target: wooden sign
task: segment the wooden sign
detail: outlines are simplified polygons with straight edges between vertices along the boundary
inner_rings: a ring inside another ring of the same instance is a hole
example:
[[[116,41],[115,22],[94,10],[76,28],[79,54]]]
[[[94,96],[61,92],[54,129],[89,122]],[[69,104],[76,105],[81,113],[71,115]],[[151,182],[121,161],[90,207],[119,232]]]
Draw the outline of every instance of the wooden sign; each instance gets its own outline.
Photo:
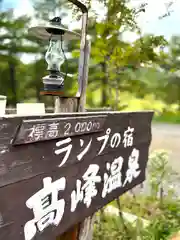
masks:
[[[102,116],[100,116],[77,117],[61,118],[33,120],[23,120],[23,121],[18,132],[18,134],[15,139],[14,144],[21,144],[30,143],[38,141],[50,140],[58,138],[66,137],[76,135],[80,135],[94,132],[98,132],[102,130],[105,121],[106,115]]]
[[[29,240],[33,239],[42,240],[47,240],[52,239],[66,231],[72,226],[81,221],[127,191],[131,189],[145,180],[145,171],[147,163],[149,147],[151,140],[151,124],[153,112],[101,112],[97,113],[88,113],[58,114],[26,117],[10,117],[0,119],[0,240],[10,240],[14,239],[23,240]]]

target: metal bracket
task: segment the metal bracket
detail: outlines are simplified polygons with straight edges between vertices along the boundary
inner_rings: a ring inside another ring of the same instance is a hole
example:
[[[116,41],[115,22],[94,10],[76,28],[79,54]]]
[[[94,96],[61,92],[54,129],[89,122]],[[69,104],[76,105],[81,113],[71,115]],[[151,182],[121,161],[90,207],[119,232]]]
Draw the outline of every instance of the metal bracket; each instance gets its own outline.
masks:
[[[76,95],[77,98],[81,97],[84,92],[86,87],[87,75],[88,66],[87,62],[89,58],[89,54],[88,47],[89,46],[88,41],[86,38],[87,34],[88,13],[88,9],[87,8],[84,4],[77,0],[67,0],[77,6],[82,12],[82,20],[81,35],[80,54],[78,74],[78,84],[79,86],[78,91]]]

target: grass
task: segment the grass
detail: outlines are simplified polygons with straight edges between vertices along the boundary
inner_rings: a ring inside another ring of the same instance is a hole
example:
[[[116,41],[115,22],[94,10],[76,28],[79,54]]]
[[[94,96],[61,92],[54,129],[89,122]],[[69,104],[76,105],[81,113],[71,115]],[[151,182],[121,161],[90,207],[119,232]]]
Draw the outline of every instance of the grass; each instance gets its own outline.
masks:
[[[180,124],[180,112],[175,112],[177,113],[171,112],[167,112],[163,113],[161,115],[157,116],[154,117],[154,121],[156,122],[167,123],[176,124]]]
[[[175,104],[171,104],[167,105],[167,104],[160,100],[155,99],[155,96],[152,94],[145,96],[145,98],[141,99],[139,99],[132,95],[127,92],[122,92],[124,93],[120,93],[120,100],[118,104],[118,110],[121,111],[134,111],[153,110],[154,112],[154,116],[153,121],[156,122],[167,123],[176,124],[180,124],[180,111],[177,110],[179,105]],[[96,89],[98,90],[88,92],[87,97],[87,108],[91,107],[96,108],[96,107],[100,108],[101,97],[101,93],[100,89]],[[115,95],[114,97],[115,94],[112,90],[112,96],[110,100],[109,98],[109,105],[113,110]]]
[[[96,222],[95,226],[95,230],[93,240],[109,240],[113,239],[120,240],[169,240],[179,231],[180,227],[180,220],[179,216],[180,206],[180,200],[167,200],[164,198],[163,204],[160,205],[158,199],[153,199],[150,197],[133,198],[132,196],[128,196],[125,194],[121,199],[121,203],[122,209],[120,210],[132,213],[139,217],[143,214],[143,218],[149,220],[149,224],[146,226],[143,225],[140,218],[132,224],[124,218],[122,219],[117,216],[104,214],[101,218],[100,226]]]
[[[170,187],[170,176],[172,177],[174,173],[167,163],[170,156],[166,150],[156,150],[149,157],[147,172],[149,182],[149,186],[151,190],[149,195],[141,194],[138,193],[134,194],[126,193],[120,197],[120,205],[116,200],[108,204],[117,208],[119,214],[112,214],[102,211],[97,214],[97,220],[95,223],[93,240],[112,240],[110,239],[119,240],[174,240],[177,238],[174,238],[180,230],[180,197],[173,198],[176,189],[169,189],[165,194],[163,182],[167,181]],[[134,214],[137,218],[136,221],[132,223],[123,216],[122,212]],[[141,218],[148,220],[148,224],[144,225]],[[159,195],[160,190],[162,190],[162,194]],[[159,182],[157,185],[157,180],[159,177]]]

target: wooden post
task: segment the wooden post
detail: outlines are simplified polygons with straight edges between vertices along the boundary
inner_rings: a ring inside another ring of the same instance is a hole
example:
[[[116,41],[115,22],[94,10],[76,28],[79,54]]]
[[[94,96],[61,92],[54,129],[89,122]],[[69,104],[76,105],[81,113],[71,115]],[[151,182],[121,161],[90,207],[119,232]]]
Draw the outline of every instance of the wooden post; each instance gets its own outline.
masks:
[[[81,46],[81,51],[83,51],[83,57],[79,60],[82,61],[83,59],[83,63],[80,62],[80,66],[84,65],[83,70],[83,72],[79,71],[79,74],[81,74],[82,81],[80,81],[80,90],[79,88],[80,97],[69,98],[67,97],[57,97],[55,101],[55,107],[54,111],[55,113],[66,112],[81,112],[85,111],[86,95],[86,91],[88,75],[88,65],[90,49],[90,41],[86,41]],[[93,228],[94,220],[95,216],[91,216],[84,220],[84,222],[77,224],[79,225],[74,226],[67,232],[62,235],[57,237],[56,240],[91,240],[93,235]]]
[[[78,110],[78,98],[66,98],[56,97],[55,102],[55,107],[54,111],[55,113],[68,112],[77,112]],[[74,226],[67,232],[66,232],[62,235],[57,237],[56,240],[76,240],[78,235],[78,226]]]
[[[69,1],[77,6],[82,12],[82,19],[81,38],[80,53],[79,70],[79,74],[78,78],[79,86],[78,92],[76,95],[77,98],[66,98],[66,100],[59,98],[56,99],[55,108],[55,112],[61,112],[65,110],[65,112],[73,112],[71,111],[78,112],[84,112],[85,110],[86,96],[86,91],[88,75],[88,65],[90,50],[90,41],[88,41],[86,37],[87,29],[88,14],[88,10],[84,4],[78,0],[69,0]],[[58,240],[62,239],[63,240],[69,239],[76,240],[92,240],[93,230],[94,216],[92,216],[85,219],[83,223],[79,223],[78,226],[75,226],[61,237],[58,237]]]

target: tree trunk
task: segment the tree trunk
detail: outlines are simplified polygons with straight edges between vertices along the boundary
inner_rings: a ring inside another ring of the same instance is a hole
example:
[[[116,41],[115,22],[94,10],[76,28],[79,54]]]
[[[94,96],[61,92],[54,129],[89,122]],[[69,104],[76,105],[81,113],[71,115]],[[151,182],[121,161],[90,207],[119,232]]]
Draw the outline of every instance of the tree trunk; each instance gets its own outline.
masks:
[[[119,91],[118,86],[115,91],[115,109],[113,110],[117,111],[118,110],[119,98]]]
[[[106,107],[108,103],[107,104],[108,100],[108,91],[107,93],[108,87],[108,82],[107,69],[107,65],[105,61],[101,63],[102,71],[104,74],[104,75],[102,79],[102,106],[105,107]]]
[[[178,111],[180,111],[180,86],[178,89]]]
[[[36,88],[36,98],[37,102],[40,102],[41,101],[40,92],[39,94],[40,90],[37,86]]]
[[[17,102],[17,98],[16,85],[15,70],[15,64],[11,61],[8,62],[9,68],[10,80],[12,91],[12,95],[13,93],[11,103],[15,106]]]

